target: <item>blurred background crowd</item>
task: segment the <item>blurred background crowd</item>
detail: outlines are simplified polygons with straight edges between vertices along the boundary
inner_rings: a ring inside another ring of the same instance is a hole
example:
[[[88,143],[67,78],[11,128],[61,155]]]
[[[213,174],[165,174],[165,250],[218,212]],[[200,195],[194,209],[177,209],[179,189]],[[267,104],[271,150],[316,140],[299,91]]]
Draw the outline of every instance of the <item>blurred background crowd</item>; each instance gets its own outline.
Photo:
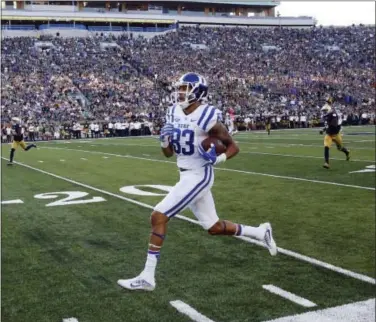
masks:
[[[142,135],[157,133],[163,122],[166,108],[171,104],[171,96],[174,82],[183,74],[190,71],[202,74],[208,81],[210,90],[209,101],[226,113],[230,111],[234,116],[239,129],[250,130],[262,128],[264,117],[272,116],[272,127],[311,127],[320,125],[320,109],[328,97],[333,97],[335,107],[341,115],[344,125],[375,124],[375,30],[371,27],[359,26],[340,28],[313,28],[307,29],[273,28],[229,28],[180,27],[177,31],[147,39],[126,34],[119,37],[99,35],[87,38],[67,38],[44,36],[40,39],[28,37],[2,39],[1,68],[1,104],[3,140],[7,140],[9,123],[12,117],[19,117],[23,121],[25,134],[37,139],[107,136]],[[34,45],[40,40],[52,45],[42,48]],[[103,49],[103,42],[114,44],[113,48]]]

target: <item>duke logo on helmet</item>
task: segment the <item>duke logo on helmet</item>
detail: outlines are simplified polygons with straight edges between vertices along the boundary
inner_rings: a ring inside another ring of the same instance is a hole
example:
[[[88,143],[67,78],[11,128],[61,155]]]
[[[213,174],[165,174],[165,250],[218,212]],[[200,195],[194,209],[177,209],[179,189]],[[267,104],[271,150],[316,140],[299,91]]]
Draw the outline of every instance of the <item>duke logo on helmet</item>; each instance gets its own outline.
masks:
[[[192,104],[203,99],[207,98],[208,92],[208,87],[207,82],[204,77],[198,74],[194,73],[188,73],[183,75],[175,85],[174,100],[182,109],[185,109]]]

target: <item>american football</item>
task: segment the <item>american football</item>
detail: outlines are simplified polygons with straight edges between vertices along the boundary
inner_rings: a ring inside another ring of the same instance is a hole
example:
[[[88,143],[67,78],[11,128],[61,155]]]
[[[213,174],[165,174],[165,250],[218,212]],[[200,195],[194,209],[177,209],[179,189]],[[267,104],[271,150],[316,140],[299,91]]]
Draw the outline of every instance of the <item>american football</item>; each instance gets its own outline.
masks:
[[[1,272],[0,322],[42,321],[75,322],[242,322],[375,322],[376,293],[375,196],[376,189],[375,6],[371,1],[205,0],[15,0],[1,0],[0,106],[1,160],[0,176]]]
[[[209,137],[204,140],[203,140],[201,144],[203,148],[207,151],[212,143],[215,145],[217,154],[218,156],[226,151],[226,146],[218,139],[213,137]]]

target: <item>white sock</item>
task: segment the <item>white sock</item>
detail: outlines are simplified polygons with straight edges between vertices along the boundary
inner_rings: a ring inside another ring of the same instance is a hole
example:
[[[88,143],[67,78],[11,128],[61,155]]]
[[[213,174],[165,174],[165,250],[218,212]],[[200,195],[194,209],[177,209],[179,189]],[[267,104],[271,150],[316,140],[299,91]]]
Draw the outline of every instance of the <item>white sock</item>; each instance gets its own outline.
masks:
[[[236,235],[240,236],[244,236],[254,238],[259,240],[263,240],[265,235],[265,229],[259,226],[260,227],[255,227],[243,225],[239,225],[238,228],[237,234]]]
[[[142,275],[149,281],[154,281],[155,279],[155,271],[158,261],[160,253],[159,251],[150,251],[149,249],[147,256],[147,258],[143,272],[140,274]]]

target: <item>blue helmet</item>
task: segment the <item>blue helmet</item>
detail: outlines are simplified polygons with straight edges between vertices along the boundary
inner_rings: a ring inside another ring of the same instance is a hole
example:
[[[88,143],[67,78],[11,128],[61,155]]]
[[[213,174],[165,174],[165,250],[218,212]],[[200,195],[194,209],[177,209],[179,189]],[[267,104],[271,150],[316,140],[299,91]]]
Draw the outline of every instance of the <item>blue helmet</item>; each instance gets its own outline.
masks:
[[[192,104],[198,101],[200,101],[206,98],[208,94],[208,86],[206,81],[204,77],[198,74],[194,73],[185,73],[179,80],[175,85],[174,101],[180,105],[182,109],[185,109]],[[185,86],[185,88],[181,89],[182,86]]]

